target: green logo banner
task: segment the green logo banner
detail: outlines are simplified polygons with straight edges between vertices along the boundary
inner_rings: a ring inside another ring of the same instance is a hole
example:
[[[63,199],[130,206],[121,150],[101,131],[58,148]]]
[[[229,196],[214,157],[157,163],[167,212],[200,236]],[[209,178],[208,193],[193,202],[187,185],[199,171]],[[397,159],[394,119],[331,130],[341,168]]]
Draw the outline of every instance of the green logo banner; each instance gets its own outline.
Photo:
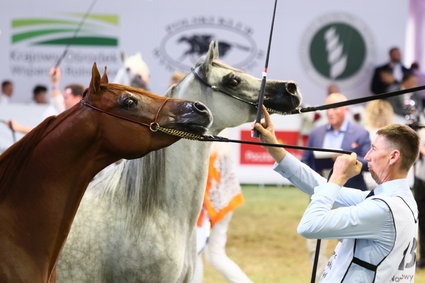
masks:
[[[113,34],[118,34],[113,30],[118,27],[119,19],[118,15],[102,14],[95,14],[89,15],[84,24],[77,34],[76,33],[84,15],[80,13],[68,13],[61,19],[35,18],[13,19],[11,22],[11,28],[12,32],[11,39],[11,44],[16,44],[25,43],[31,45],[67,45],[69,44],[83,46],[109,46],[114,47],[118,46],[118,38]]]

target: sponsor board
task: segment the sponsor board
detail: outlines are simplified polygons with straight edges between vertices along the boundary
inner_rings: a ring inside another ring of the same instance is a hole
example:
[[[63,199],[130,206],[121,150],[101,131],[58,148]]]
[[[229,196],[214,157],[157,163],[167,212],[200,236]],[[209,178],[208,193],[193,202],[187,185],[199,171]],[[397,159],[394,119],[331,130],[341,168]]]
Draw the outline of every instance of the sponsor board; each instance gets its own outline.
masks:
[[[273,159],[264,147],[256,145],[244,144],[240,144],[240,156],[239,160],[241,165],[269,165],[274,163]],[[275,132],[277,137],[280,144],[294,145],[298,144],[299,135],[299,131],[290,131],[276,130]],[[258,140],[251,137],[251,130],[240,130],[240,138],[241,140],[258,142]],[[300,159],[303,151],[296,149],[285,149]]]
[[[247,24],[231,18],[212,16],[195,16],[190,18],[184,18],[165,25],[165,33],[162,38],[158,47],[154,49],[154,54],[161,64],[170,70],[179,70],[188,71],[195,64],[199,57],[205,54],[208,50],[209,44],[213,40],[219,43],[219,49],[220,59],[232,66],[240,69],[249,70],[258,65],[264,56],[264,52],[258,48],[254,35],[253,28]]]
[[[304,68],[309,76],[317,83],[325,87],[332,83],[336,83],[342,88],[349,88],[370,80],[370,73],[374,63],[375,53],[375,46],[371,34],[367,25],[354,15],[347,13],[333,13],[323,15],[313,21],[306,31],[301,41],[301,49],[300,58]]]

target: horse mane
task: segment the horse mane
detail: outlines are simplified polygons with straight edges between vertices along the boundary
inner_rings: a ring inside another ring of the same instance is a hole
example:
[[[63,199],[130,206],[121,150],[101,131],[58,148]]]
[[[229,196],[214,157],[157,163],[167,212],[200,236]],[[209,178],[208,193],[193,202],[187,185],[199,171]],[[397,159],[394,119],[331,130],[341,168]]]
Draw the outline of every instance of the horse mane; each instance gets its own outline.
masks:
[[[56,118],[56,116],[51,116],[47,118],[35,128],[24,136],[24,137],[14,144],[7,149],[0,157],[0,193],[4,190],[10,187],[10,182],[19,175],[18,173],[20,170],[26,163],[30,159],[28,158],[38,143],[39,143],[47,129]],[[20,176],[20,178],[25,178],[25,176]]]
[[[159,196],[159,192],[164,185],[162,172],[165,170],[165,149],[159,149],[148,154],[142,158],[130,160],[123,160],[118,164],[112,165],[114,168],[106,168],[104,173],[102,170],[89,185],[88,189],[91,193],[95,194],[95,198],[99,197],[108,201],[111,207],[119,207],[124,211],[126,215],[128,226],[137,225],[136,227],[144,227],[144,223],[148,216],[152,216],[158,210],[154,207],[158,207],[162,204]]]

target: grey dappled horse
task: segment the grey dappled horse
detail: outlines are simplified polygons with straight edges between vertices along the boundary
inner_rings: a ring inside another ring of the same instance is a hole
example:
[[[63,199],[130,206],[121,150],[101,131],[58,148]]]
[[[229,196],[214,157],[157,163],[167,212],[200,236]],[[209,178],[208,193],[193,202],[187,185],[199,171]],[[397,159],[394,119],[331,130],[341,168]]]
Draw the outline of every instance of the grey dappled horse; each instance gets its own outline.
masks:
[[[124,161],[93,181],[82,200],[67,241],[62,251],[57,267],[57,282],[145,282],[164,283],[189,282],[192,276],[196,259],[195,226],[201,207],[205,190],[209,155],[211,143],[185,140],[181,140],[168,148],[154,152],[141,159],[130,161]],[[213,113],[213,125],[209,128],[210,134],[217,135],[221,130],[255,120],[257,108],[253,105],[257,102],[261,80],[218,61],[218,52],[212,41],[207,54],[198,61],[193,70],[177,85],[168,89],[167,96],[202,101]],[[300,104],[300,96],[294,82],[267,80],[264,103],[272,111],[286,112],[294,109]],[[216,85],[216,90],[211,89],[211,85]]]

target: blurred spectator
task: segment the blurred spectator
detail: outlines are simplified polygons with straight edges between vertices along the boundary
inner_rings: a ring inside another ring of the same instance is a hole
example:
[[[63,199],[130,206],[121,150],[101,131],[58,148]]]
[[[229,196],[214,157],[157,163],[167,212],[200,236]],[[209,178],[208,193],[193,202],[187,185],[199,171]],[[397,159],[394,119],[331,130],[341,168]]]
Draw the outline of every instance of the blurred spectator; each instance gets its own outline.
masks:
[[[327,90],[327,94],[329,95],[333,93],[340,93],[340,89],[338,85],[336,84],[330,84],[329,86],[328,84]]]
[[[60,83],[61,73],[59,68],[53,67],[50,71],[49,75],[51,79],[51,104],[47,110],[46,116],[56,115],[70,108],[76,104],[82,99],[85,88],[79,84],[71,84],[66,86],[63,95],[62,94],[59,87]],[[32,130],[32,128],[24,125],[19,124],[17,121],[8,121],[9,126],[15,131],[20,132],[25,134]]]
[[[12,81],[8,80],[6,80],[2,82],[2,86],[0,98],[0,104],[8,104],[13,94],[14,89],[14,85]]]
[[[66,86],[63,94],[61,93],[59,85],[60,85],[61,73],[60,68],[54,66],[50,71],[49,75],[51,80],[51,102],[55,108],[58,113],[59,113],[70,108],[76,104],[82,99],[83,95],[85,89],[83,85],[77,84],[71,84]]]
[[[12,131],[19,132],[25,134],[31,131],[33,129],[30,127],[28,127],[24,125],[22,125],[15,121],[11,120],[6,122],[8,126]]]
[[[416,75],[418,80],[417,83],[418,86],[425,86],[425,74],[420,68],[420,67],[419,63],[415,62],[414,61],[411,65],[411,71]],[[422,101],[422,105],[425,105],[425,90],[421,90],[423,91],[419,91]]]
[[[177,84],[187,75],[182,72],[176,71],[172,73],[168,86],[170,87]]]
[[[401,62],[401,52],[398,47],[394,47],[389,50],[389,62],[376,68],[375,68],[371,83],[371,91],[375,94],[379,94],[387,92],[390,86],[395,83],[400,83],[404,75],[409,71]]]
[[[370,140],[374,139],[377,130],[383,127],[393,123],[394,117],[394,111],[392,105],[388,101],[381,99],[371,101],[366,104],[365,113],[365,128],[369,131],[370,135]]]
[[[374,100],[367,103],[365,109],[365,127],[369,132],[370,140],[374,140],[376,133],[379,129],[384,127],[393,123],[394,117],[394,111],[391,105],[388,101],[381,99],[377,100]],[[368,190],[374,189],[377,185],[373,179],[369,171],[363,173],[363,174]]]
[[[309,136],[308,145],[310,147],[330,148],[348,150],[357,153],[359,161],[363,164],[362,171],[367,170],[367,163],[363,158],[369,149],[371,144],[368,131],[362,127],[350,121],[347,116],[348,110],[347,106],[328,109],[326,112],[328,123],[314,128]],[[334,159],[329,156],[329,153],[323,154],[319,152],[305,151],[301,160],[320,174],[327,176],[327,172],[332,168]],[[366,190],[367,187],[361,174],[352,178],[347,182],[346,186]],[[345,96],[339,93],[333,93],[327,97],[326,104],[332,104],[348,100]]]
[[[390,97],[386,99],[391,103],[395,114],[399,115],[401,119],[405,119],[409,122],[418,122],[419,116],[423,108],[422,104],[422,100],[418,92],[408,93],[401,95]],[[417,86],[417,79],[416,75],[412,72],[407,72],[403,78],[401,82],[394,85],[388,91],[394,91],[412,88]]]
[[[43,85],[36,85],[33,90],[33,102],[35,102],[37,104],[47,104],[48,102],[46,95],[47,93],[47,87],[46,87]]]

